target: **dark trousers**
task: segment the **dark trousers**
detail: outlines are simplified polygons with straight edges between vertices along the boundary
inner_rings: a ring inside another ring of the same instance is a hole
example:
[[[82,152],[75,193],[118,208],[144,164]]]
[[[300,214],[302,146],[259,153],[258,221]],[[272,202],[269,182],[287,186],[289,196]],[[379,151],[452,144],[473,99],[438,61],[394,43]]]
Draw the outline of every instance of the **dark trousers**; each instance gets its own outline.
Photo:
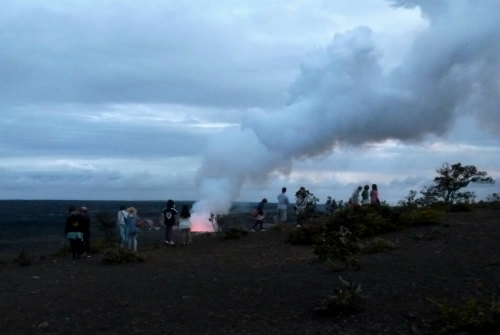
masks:
[[[165,238],[165,240],[170,242],[171,240],[172,242],[172,230],[173,226],[171,225],[166,225]]]
[[[86,255],[90,254],[90,233],[84,233],[83,239],[84,251],[88,254]]]
[[[79,258],[83,252],[84,247],[84,243],[82,240],[78,239],[70,239],[70,246],[72,254],[74,259]]]
[[[255,220],[255,222],[252,228],[253,229],[255,230],[258,225],[261,228],[258,230],[263,230],[263,220]]]

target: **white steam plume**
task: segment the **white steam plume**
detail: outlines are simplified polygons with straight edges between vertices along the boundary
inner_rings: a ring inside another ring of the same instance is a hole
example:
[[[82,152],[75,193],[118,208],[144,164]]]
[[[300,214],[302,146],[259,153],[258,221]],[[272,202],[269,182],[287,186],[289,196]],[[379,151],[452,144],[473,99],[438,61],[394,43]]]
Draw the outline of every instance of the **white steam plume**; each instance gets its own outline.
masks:
[[[277,113],[254,109],[248,112],[241,129],[223,133],[211,143],[198,174],[203,200],[196,204],[195,211],[208,209],[217,213],[227,213],[233,200],[237,198],[242,184],[249,181],[264,181],[272,171],[289,171],[292,161],[297,158],[313,156],[329,151],[342,144],[359,144],[387,139],[418,140],[429,134],[441,135],[447,131],[458,115],[473,114],[497,133],[500,120],[500,33],[498,15],[500,11],[500,1],[435,0],[409,1],[392,1],[392,6],[419,7],[430,25],[415,41],[411,49],[401,63],[389,72],[381,66],[382,51],[378,49],[369,27],[360,27],[336,36],[329,46],[302,65],[301,72],[289,91],[289,103]]]

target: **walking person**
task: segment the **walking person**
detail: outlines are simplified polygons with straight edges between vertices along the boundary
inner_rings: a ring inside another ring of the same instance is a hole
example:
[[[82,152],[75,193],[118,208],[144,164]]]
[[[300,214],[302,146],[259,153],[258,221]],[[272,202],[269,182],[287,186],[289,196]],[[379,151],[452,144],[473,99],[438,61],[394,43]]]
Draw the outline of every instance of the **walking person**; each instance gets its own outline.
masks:
[[[359,197],[360,193],[363,188],[360,186],[358,186],[352,194],[350,200],[349,198],[349,203],[354,206],[359,206]]]
[[[89,219],[88,211],[87,207],[81,207],[80,210],[81,216],[82,214],[82,219],[83,239],[85,256],[89,258],[91,257],[90,252],[91,248],[90,244],[91,226],[90,217]]]
[[[127,234],[127,229],[126,231],[127,226],[126,221],[126,217],[128,214],[125,206],[121,206],[117,216],[117,227],[119,235],[120,241],[120,247],[125,248],[123,247],[127,247],[128,243]]]
[[[283,187],[280,194],[277,197],[278,202],[277,206],[279,218],[279,225],[281,226],[287,223],[287,214],[289,202],[289,198],[286,194],[287,188]]]
[[[378,188],[376,184],[372,184],[372,188],[370,192],[370,203],[373,205],[380,205],[380,202],[378,194]]]
[[[178,214],[178,212],[175,207],[175,203],[173,200],[169,199],[167,202],[166,207],[162,212],[166,229],[165,234],[165,239],[164,243],[167,245],[174,245],[174,243],[172,239],[172,229],[176,221],[176,218]]]
[[[179,217],[180,217],[179,222],[179,229],[181,233],[182,243],[182,245],[189,245],[192,243],[191,238],[191,232],[190,234],[191,226],[190,213],[189,209],[187,205],[183,205]]]
[[[127,240],[127,247],[135,252],[137,252],[137,238],[138,230],[137,225],[138,217],[136,208],[132,207],[130,207],[126,210],[127,212],[127,216],[125,220],[126,224]]]
[[[252,228],[252,231],[255,231],[256,228],[259,227],[259,231],[266,231],[263,227],[263,221],[265,216],[264,213],[264,207],[267,202],[267,200],[265,197],[258,205],[256,209],[257,212],[255,218],[255,222]]]
[[[370,204],[369,195],[369,185],[365,185],[363,190],[361,194],[362,200],[362,205],[368,205]]]

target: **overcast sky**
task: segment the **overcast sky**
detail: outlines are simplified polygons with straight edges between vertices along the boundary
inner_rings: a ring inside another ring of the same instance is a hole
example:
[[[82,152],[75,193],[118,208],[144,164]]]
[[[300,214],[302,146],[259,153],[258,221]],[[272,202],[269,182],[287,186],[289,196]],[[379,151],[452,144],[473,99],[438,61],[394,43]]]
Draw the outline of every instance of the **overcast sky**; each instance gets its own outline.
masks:
[[[324,202],[327,196],[346,201],[357,185],[378,183],[381,199],[394,204],[410,192],[430,184],[443,162],[472,164],[498,181],[495,185],[475,188],[479,200],[500,190],[500,1],[496,0],[385,0],[167,1],[66,1],[0,0],[0,199],[197,200],[224,209],[228,201],[257,201],[266,196],[273,203],[282,186],[288,187],[290,196],[303,185]]]

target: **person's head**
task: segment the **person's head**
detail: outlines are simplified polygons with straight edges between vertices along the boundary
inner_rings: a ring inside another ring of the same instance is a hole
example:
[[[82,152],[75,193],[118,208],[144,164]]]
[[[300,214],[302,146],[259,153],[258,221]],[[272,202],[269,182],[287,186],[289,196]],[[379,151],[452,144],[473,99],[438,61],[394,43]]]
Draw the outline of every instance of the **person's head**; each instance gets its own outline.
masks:
[[[174,208],[175,206],[175,202],[171,199],[170,198],[167,202],[167,208]]]
[[[80,208],[80,212],[85,215],[89,212],[88,211],[87,207],[83,206]]]
[[[369,185],[365,185],[364,188],[364,190],[368,190],[369,189]]]
[[[373,190],[377,190],[377,185],[376,184],[372,184],[372,188]]]
[[[129,207],[127,210],[127,213],[130,215],[135,215],[137,214],[137,210],[133,207]]]
[[[358,186],[357,190],[360,191],[362,190],[362,186]]]
[[[284,187],[282,189],[282,193],[286,193],[287,189],[288,188]]]
[[[124,210],[127,208],[125,206],[121,206],[120,209],[120,210]]]
[[[262,201],[262,203],[267,203],[268,202],[266,198],[263,198]]]
[[[181,212],[181,214],[185,215],[190,213],[190,211],[188,205],[184,204],[182,207]]]

